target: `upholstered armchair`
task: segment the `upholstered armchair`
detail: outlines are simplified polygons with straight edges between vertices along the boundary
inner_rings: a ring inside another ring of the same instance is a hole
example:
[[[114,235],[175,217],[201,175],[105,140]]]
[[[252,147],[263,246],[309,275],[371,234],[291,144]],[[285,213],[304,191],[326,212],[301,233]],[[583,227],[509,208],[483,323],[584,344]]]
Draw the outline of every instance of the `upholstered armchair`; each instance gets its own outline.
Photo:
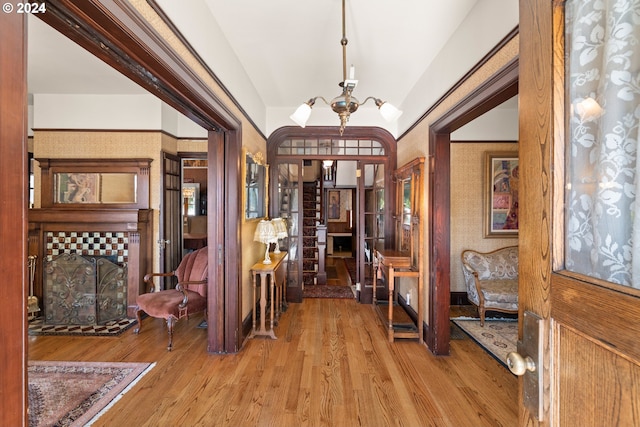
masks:
[[[199,312],[206,311],[207,303],[208,248],[206,246],[188,254],[184,257],[175,271],[168,273],[150,273],[144,276],[145,283],[149,286],[148,293],[139,295],[136,299],[136,314],[138,326],[134,331],[137,335],[141,330],[141,313],[143,312],[152,317],[165,319],[167,324],[169,337],[168,350],[172,350],[173,331],[175,323],[180,319]],[[154,278],[173,276],[177,277],[178,282],[175,289],[155,291]]]
[[[462,252],[461,259],[466,288],[469,301],[478,307],[481,326],[484,326],[485,311],[489,310],[510,313],[518,313],[518,246],[510,246],[486,253],[479,252],[472,250],[466,250]]]

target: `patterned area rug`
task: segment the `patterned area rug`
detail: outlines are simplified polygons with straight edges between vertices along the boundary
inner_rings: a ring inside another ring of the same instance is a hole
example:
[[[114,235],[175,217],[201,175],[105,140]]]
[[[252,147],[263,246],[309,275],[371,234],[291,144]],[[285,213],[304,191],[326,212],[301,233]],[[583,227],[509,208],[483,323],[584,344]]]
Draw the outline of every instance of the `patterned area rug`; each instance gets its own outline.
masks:
[[[93,336],[115,336],[119,335],[137,323],[137,319],[122,319],[115,321],[109,322],[103,325],[45,325],[41,317],[29,322],[28,330],[28,334],[33,336],[46,335],[70,335]]]
[[[28,368],[28,389],[29,427],[60,426],[89,426],[107,410],[156,364],[146,363],[126,363],[30,361]]]
[[[328,285],[305,285],[303,292],[303,298],[349,298],[353,299],[355,296],[350,286]]]
[[[506,367],[506,357],[509,352],[514,352],[517,350],[518,326],[517,320],[485,320],[484,328],[480,326],[480,320],[456,319],[451,320],[497,360]]]

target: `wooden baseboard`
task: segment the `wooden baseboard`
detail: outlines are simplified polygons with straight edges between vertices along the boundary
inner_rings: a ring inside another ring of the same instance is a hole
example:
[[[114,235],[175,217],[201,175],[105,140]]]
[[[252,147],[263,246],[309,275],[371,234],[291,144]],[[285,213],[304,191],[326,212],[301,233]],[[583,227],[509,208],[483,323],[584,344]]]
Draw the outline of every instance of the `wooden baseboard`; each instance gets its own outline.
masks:
[[[246,339],[249,335],[251,331],[253,326],[252,323],[253,316],[253,312],[250,312],[244,319],[242,323],[242,330],[243,336],[242,334],[243,339]]]

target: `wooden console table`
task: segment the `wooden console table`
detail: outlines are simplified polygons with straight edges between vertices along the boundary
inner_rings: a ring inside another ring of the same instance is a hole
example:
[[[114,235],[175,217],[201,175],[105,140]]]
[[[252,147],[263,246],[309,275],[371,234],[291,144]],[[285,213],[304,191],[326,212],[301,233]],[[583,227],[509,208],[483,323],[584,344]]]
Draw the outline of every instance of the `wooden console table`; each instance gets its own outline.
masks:
[[[373,299],[374,307],[381,317],[383,322],[387,327],[388,338],[391,343],[396,338],[405,338],[418,339],[421,344],[423,341],[423,320],[421,296],[422,294],[422,278],[419,270],[411,268],[410,253],[393,250],[375,250],[376,270],[374,275],[373,288]],[[407,329],[394,324],[394,310],[402,310],[402,313],[396,312],[396,319],[401,315],[408,316],[402,307],[398,305],[395,281],[396,277],[414,277],[418,279],[417,298],[417,316],[415,328]],[[376,291],[379,274],[383,274],[387,278],[388,296],[388,305],[386,314],[383,311],[383,305],[377,303]]]
[[[286,277],[286,266],[287,252],[282,252],[278,254],[270,252],[271,264],[265,264],[261,261],[253,265],[251,269],[253,289],[253,311],[254,309],[252,328],[249,338],[253,338],[257,336],[267,336],[273,339],[277,339],[274,332],[274,326],[277,322],[282,311],[282,301],[286,297],[284,294],[286,287],[285,281]],[[257,317],[255,312],[257,289],[257,280],[258,274],[260,277],[260,321],[259,330],[257,327]],[[266,329],[267,287],[270,287],[270,328]]]

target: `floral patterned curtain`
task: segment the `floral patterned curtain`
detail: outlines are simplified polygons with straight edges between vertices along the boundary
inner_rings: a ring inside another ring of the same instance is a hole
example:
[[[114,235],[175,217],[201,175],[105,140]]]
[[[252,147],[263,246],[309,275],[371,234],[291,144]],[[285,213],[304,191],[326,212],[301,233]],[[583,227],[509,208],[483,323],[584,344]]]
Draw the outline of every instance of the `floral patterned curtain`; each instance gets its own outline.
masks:
[[[568,0],[566,4],[566,37],[568,100],[569,106],[566,201],[567,205],[565,266],[569,270],[623,285],[640,288],[640,213],[638,195],[638,155],[640,108],[640,0]]]

